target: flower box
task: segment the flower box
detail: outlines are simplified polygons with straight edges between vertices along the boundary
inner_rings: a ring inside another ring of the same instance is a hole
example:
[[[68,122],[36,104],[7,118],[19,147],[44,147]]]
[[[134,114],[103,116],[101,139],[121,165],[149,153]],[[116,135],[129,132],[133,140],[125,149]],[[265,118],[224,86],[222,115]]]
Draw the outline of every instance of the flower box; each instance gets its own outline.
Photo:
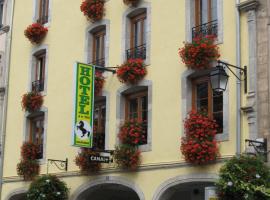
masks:
[[[44,38],[46,35],[48,31],[48,29],[44,27],[44,26],[39,23],[34,23],[30,25],[29,25],[25,31],[24,30],[24,35],[28,38],[31,43],[35,43],[37,44],[41,42]]]
[[[125,83],[131,84],[135,84],[137,83],[144,78],[147,73],[146,67],[144,66],[143,61],[142,59],[129,59],[118,68],[116,74],[117,72],[117,76],[120,82]]]
[[[193,39],[192,43],[185,43],[184,41],[184,47],[183,47],[179,49],[179,54],[182,59],[183,63],[189,68],[194,69],[206,69],[210,67],[211,67],[211,62],[216,61],[217,61],[220,56],[219,51],[217,44],[215,44],[216,36],[208,35],[204,37],[197,37]]]
[[[33,180],[39,173],[40,172],[40,168],[39,164],[37,160],[33,160],[23,159],[17,164],[17,174],[24,177],[22,178],[27,181],[29,180]]]
[[[39,110],[43,104],[43,97],[40,93],[36,92],[29,92],[25,94],[22,97],[22,102],[21,102],[23,110],[30,112],[33,112]]]
[[[84,0],[81,5],[80,8],[84,15],[88,17],[87,18],[93,22],[97,21],[102,19],[104,14],[104,0]]]

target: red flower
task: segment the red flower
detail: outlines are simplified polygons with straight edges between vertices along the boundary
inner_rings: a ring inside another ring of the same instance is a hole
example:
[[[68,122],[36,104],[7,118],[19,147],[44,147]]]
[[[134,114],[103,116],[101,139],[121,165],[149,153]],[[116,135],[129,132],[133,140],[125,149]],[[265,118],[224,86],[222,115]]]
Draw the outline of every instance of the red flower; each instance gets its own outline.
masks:
[[[43,103],[43,97],[40,93],[36,92],[29,92],[27,93],[22,96],[22,100],[21,102],[23,110],[30,112],[32,112],[38,110],[39,110]]]
[[[185,136],[181,138],[181,151],[184,156],[186,161],[195,164],[205,164],[216,159],[219,154],[218,145],[215,137],[217,130],[218,126],[215,121],[211,119],[205,115],[195,112],[196,111],[191,111],[188,117],[184,123],[185,132]]]
[[[95,71],[95,91],[94,89],[95,93],[95,97],[96,96],[100,95],[101,92],[104,84],[105,82],[105,78],[102,73],[103,72],[97,71]]]
[[[33,43],[40,43],[46,35],[48,31],[49,30],[42,25],[38,23],[33,23],[33,24],[28,26],[26,30],[24,31],[24,35]]]
[[[102,18],[104,14],[104,0],[84,0],[81,5],[80,8],[81,10],[84,14],[86,16],[93,22],[97,21],[101,19],[103,19]]]
[[[18,175],[23,176],[24,180],[33,180],[34,177],[38,175],[40,171],[40,167],[38,161],[36,160],[21,160],[20,163],[17,164],[17,171]]]
[[[125,83],[135,84],[145,77],[144,76],[147,74],[147,71],[143,63],[143,60],[141,59],[130,59],[128,60],[118,68],[117,72],[117,76],[120,82]]]
[[[209,65],[211,61],[215,61],[220,57],[219,50],[218,46],[215,44],[216,36],[210,35],[203,37],[197,37],[193,39],[192,43],[184,43],[184,47],[179,49],[179,54],[186,66],[193,69],[205,69],[210,67]]]
[[[37,145],[31,142],[24,142],[24,143],[21,148],[21,155],[22,159],[27,160],[33,160],[37,159],[39,153],[39,149]]]

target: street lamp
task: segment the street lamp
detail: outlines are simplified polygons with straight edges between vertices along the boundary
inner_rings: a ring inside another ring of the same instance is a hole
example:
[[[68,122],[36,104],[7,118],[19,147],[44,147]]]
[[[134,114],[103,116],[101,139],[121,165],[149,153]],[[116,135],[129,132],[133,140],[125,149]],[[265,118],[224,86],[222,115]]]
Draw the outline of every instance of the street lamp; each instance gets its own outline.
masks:
[[[225,70],[225,67],[227,67],[230,72],[240,81],[244,81],[244,88],[245,94],[247,91],[247,67],[245,66],[242,68],[226,63],[219,60],[216,62],[218,63],[216,67],[212,70],[209,76],[211,85],[213,91],[220,92],[224,92],[226,89],[227,84],[229,76],[227,74]],[[240,70],[240,77],[235,74],[232,70],[231,67],[235,68],[239,70]],[[242,75],[245,77],[241,78],[241,76]]]

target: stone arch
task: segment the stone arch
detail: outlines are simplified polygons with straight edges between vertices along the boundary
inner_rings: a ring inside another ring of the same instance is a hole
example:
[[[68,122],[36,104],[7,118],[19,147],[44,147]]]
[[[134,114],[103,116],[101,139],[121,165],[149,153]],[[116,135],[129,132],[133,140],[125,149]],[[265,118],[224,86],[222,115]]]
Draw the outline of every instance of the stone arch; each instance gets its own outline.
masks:
[[[73,200],[82,200],[81,197],[83,194],[89,190],[96,188],[100,186],[116,185],[121,186],[128,189],[136,194],[139,200],[145,200],[144,195],[140,188],[134,183],[129,180],[123,178],[112,176],[107,176],[105,177],[97,178],[83,184],[72,194],[70,199]]]
[[[173,188],[179,185],[183,185],[191,183],[193,184],[196,183],[213,183],[218,179],[218,175],[216,174],[205,173],[203,174],[195,174],[183,175],[171,178],[162,183],[157,189],[154,194],[152,200],[163,200],[167,199],[165,197],[171,188]]]
[[[26,196],[27,190],[26,188],[21,188],[14,190],[10,193],[8,195],[5,199],[6,200],[26,200]]]

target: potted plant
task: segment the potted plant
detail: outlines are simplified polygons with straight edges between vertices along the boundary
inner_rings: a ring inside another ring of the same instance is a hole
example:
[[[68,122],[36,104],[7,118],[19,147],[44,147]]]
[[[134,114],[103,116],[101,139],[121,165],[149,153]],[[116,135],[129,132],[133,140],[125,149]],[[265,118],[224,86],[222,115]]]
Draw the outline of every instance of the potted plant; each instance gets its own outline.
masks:
[[[129,5],[136,6],[139,2],[141,0],[123,0],[124,4]]]
[[[118,68],[116,74],[117,72],[117,76],[120,82],[124,83],[135,84],[137,83],[144,78],[147,73],[146,67],[144,66],[143,61],[142,59],[129,59]]]
[[[29,92],[25,94],[22,97],[22,102],[21,102],[23,110],[30,112],[33,112],[39,110],[43,103],[43,97],[40,93],[36,92]]]
[[[97,21],[102,19],[104,14],[104,0],[84,0],[81,5],[80,8],[84,15],[88,17],[87,18],[93,22]]]
[[[100,154],[96,152],[95,152],[90,149],[86,148],[81,148],[81,152],[76,156],[75,161],[76,165],[79,166],[80,169],[83,174],[89,174],[100,171],[101,167],[101,163],[92,161],[91,162],[90,158],[93,154],[95,156]]]
[[[39,149],[37,145],[31,142],[24,142],[21,148],[21,155],[22,159],[27,160],[33,160],[37,159],[39,153]]]
[[[136,170],[141,162],[141,153],[139,149],[135,146],[133,146],[126,144],[122,144],[118,146],[116,146],[113,156],[117,165],[123,169],[134,170]]]
[[[246,155],[239,155],[241,156],[236,156],[227,161],[224,166],[221,167],[219,174],[219,179],[216,184],[218,189],[219,200],[238,200],[242,199],[247,200],[270,200],[270,170],[264,162],[258,157]]]
[[[95,86],[95,91],[94,89],[95,96],[101,95],[100,94],[103,88],[105,81],[105,76],[104,78],[103,73],[97,70],[95,72],[95,84],[94,82]]]
[[[37,44],[41,42],[44,38],[46,35],[48,31],[48,29],[41,24],[39,23],[34,23],[30,25],[29,25],[25,31],[24,30],[24,35],[29,39],[31,43],[35,43]]]
[[[30,200],[44,199],[53,200],[68,200],[69,189],[67,187],[66,183],[60,180],[60,179],[53,175],[43,175],[31,183],[31,184],[27,193],[27,199]]]
[[[184,42],[184,47],[180,48],[179,50],[179,54],[182,59],[183,63],[189,68],[194,69],[206,69],[210,67],[210,63],[214,61],[217,61],[220,56],[219,51],[217,44],[215,44],[216,36],[208,35],[204,37],[198,37],[194,38],[192,42],[188,43]]]
[[[218,144],[215,138],[217,131],[218,126],[215,121],[211,119],[206,115],[201,113],[197,113],[196,111],[191,111],[188,116],[184,121],[185,135],[181,139],[181,151],[184,156],[185,160],[193,164],[206,164],[213,161],[218,157],[219,153]]]
[[[120,127],[120,133],[119,131],[118,138],[120,139],[121,143],[130,145],[135,146],[139,145],[144,143],[146,139],[145,136],[146,133],[144,128],[143,126],[143,122],[139,121],[135,119],[131,119],[131,120],[124,121],[126,122]]]

